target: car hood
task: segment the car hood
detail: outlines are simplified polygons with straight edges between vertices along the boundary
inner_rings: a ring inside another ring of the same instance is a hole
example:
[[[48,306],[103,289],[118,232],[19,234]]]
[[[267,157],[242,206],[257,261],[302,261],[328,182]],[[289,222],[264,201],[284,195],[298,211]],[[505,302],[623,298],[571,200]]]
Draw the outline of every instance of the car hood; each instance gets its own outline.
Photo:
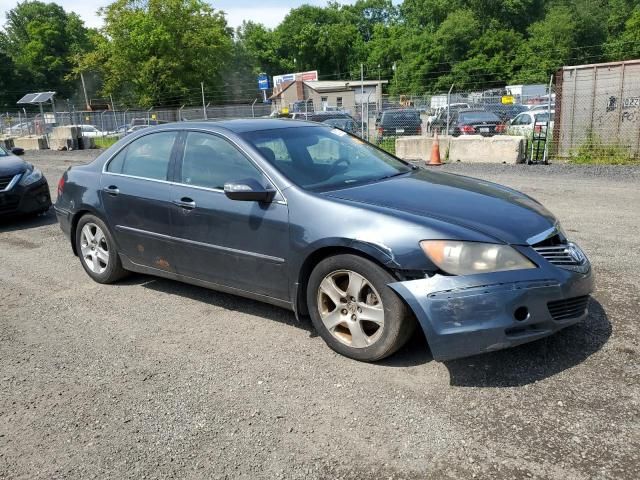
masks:
[[[530,197],[507,187],[468,177],[424,170],[417,171],[378,182],[323,193],[329,197],[378,206],[425,217],[437,219],[478,231],[504,242],[512,244],[527,244],[528,239],[554,227],[557,222],[554,216],[542,205]]]
[[[19,174],[27,170],[28,164],[21,159],[13,155],[9,155],[0,157],[0,177]]]

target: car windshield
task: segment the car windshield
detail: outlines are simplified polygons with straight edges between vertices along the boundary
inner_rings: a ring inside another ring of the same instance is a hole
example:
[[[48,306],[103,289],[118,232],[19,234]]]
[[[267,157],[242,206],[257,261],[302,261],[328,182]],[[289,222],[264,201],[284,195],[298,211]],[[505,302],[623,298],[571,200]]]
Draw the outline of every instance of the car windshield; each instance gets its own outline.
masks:
[[[490,112],[485,112],[479,111],[481,112],[476,112],[460,113],[459,118],[460,122],[498,122],[499,118],[494,114]]]
[[[413,169],[407,164],[363,141],[338,129],[326,127],[301,127],[258,131],[243,133],[242,137],[260,151],[264,158],[293,182],[303,188],[315,191],[325,191],[375,181],[409,172]]]

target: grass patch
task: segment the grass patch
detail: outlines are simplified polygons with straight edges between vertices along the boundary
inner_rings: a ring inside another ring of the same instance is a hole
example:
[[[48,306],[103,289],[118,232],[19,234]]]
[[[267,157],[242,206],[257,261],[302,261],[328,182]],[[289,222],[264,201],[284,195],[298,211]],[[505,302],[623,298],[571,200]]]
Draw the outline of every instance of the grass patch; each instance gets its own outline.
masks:
[[[377,144],[378,147],[392,154],[393,155],[395,155],[396,150],[395,145],[395,138],[385,138],[383,139],[378,141]]]
[[[596,164],[619,165],[640,165],[640,158],[632,156],[629,148],[616,144],[605,144],[595,135],[590,133],[584,143],[579,147],[571,152],[570,163],[579,164]]]
[[[118,138],[110,137],[96,137],[95,140],[95,144],[97,148],[105,149],[108,148],[114,144],[119,140]]]

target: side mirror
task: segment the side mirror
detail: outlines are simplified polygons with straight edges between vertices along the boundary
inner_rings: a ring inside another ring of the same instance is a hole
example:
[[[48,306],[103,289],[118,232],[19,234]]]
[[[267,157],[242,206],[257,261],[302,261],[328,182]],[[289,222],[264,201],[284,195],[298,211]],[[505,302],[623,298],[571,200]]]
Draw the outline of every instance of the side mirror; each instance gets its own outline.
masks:
[[[256,179],[245,179],[240,181],[225,183],[224,188],[225,195],[231,200],[244,201],[271,202],[275,195],[275,191],[266,189]]]
[[[18,156],[24,155],[25,151],[23,148],[18,147],[14,147],[11,149],[11,153]]]

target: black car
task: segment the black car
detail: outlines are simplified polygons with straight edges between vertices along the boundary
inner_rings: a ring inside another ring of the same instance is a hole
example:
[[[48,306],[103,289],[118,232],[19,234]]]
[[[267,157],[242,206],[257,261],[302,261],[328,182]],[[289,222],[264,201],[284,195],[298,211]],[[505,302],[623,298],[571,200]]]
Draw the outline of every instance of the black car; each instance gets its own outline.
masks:
[[[130,271],[170,278],[263,301],[293,310],[298,317],[309,316],[320,336],[337,352],[362,361],[378,360],[392,354],[409,339],[416,325],[422,329],[435,360],[445,360],[522,344],[551,334],[586,318],[593,278],[588,260],[578,246],[568,241],[556,218],[534,199],[498,184],[415,167],[346,132],[324,125],[291,120],[254,119],[210,123],[188,122],[148,128],[122,139],[89,164],[70,168],[61,179],[55,209],[61,226],[87,274],[98,283],[112,283]]]
[[[445,105],[439,109],[435,117],[430,121],[428,126],[431,132],[437,131],[440,132],[444,132],[446,129],[447,121],[449,118],[449,124],[451,124],[451,118],[454,113],[463,109],[468,109],[470,108],[469,104],[465,103],[451,103],[448,109]]]
[[[51,202],[48,183],[41,171],[30,163],[24,161],[16,156],[24,154],[24,149],[14,148],[10,152],[0,146],[0,217],[24,214],[36,214],[45,212],[51,207]]]
[[[504,122],[495,114],[488,111],[477,109],[467,109],[454,112],[451,118],[449,129],[449,133],[453,136],[468,135],[473,135],[492,136],[496,134],[504,133],[506,128]]]
[[[324,121],[320,123],[338,128],[346,132],[361,136],[361,125],[351,118],[331,118]]]
[[[505,123],[511,120],[521,113],[529,110],[526,106],[519,104],[503,104],[498,103],[494,104],[486,104],[482,105],[483,109],[496,114],[500,118],[503,123]]]
[[[422,122],[420,114],[416,109],[406,109],[397,109],[384,111],[378,114],[375,123],[377,138],[379,140],[390,137],[406,136],[413,135],[422,135]]]

